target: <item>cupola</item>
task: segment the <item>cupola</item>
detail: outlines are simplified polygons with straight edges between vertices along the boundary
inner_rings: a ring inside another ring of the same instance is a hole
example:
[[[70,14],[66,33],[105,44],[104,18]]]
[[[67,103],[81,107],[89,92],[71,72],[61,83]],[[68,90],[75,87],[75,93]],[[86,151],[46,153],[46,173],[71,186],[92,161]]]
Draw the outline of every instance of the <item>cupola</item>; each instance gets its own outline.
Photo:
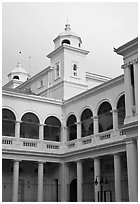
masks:
[[[30,78],[30,76],[26,70],[22,68],[22,67],[21,63],[18,63],[16,68],[11,71],[8,75],[8,81],[15,80],[17,80],[21,82],[24,82]]]
[[[82,41],[80,37],[75,33],[71,31],[70,24],[67,23],[65,26],[65,30],[62,32],[53,40],[55,45],[55,49],[56,49],[60,46],[64,44],[65,44],[69,45],[73,47],[80,48],[82,43]]]

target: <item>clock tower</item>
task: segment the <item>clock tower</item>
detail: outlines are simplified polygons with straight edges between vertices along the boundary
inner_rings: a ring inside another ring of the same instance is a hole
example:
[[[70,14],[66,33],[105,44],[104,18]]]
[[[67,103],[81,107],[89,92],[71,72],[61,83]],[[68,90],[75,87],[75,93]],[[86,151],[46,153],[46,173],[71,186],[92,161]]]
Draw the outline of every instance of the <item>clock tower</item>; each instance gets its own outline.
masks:
[[[82,49],[82,41],[80,37],[76,34],[72,32],[69,24],[67,24],[66,23],[64,32],[61,33],[53,40],[54,44],[54,51],[53,51],[46,56],[51,59],[50,60],[51,73],[50,75],[52,83],[50,89],[52,97],[53,98],[55,98],[65,100],[79,94],[84,91],[88,88],[86,81],[86,75],[85,60],[86,56],[89,52],[89,51]]]

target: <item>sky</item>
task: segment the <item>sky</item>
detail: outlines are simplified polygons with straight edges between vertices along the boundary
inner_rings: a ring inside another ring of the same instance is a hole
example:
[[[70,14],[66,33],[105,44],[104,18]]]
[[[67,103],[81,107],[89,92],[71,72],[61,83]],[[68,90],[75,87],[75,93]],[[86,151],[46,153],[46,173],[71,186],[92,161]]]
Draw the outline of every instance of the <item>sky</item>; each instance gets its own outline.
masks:
[[[44,69],[49,66],[50,60],[45,56],[54,50],[54,45],[53,40],[63,31],[67,22],[67,18],[68,16],[68,21],[71,26],[71,30],[80,36],[82,40],[82,48],[90,52],[86,58],[86,70],[93,73],[111,77],[113,78],[124,73],[121,67],[123,60],[122,56],[117,55],[113,50],[113,47],[117,48],[122,45],[138,36],[138,7],[137,3],[133,1],[131,2],[126,2],[51,2],[37,2],[39,3],[31,2],[3,2],[2,5],[2,83],[3,85],[8,82],[7,74],[11,72],[16,67],[18,62],[21,62],[24,69],[32,76],[33,76]],[[23,54],[19,54],[20,51]]]

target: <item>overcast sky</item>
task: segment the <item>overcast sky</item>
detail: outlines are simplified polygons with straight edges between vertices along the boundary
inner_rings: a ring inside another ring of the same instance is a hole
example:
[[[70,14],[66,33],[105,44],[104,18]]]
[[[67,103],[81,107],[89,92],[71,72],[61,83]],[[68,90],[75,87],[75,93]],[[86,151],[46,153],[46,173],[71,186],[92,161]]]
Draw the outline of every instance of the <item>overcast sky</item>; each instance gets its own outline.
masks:
[[[2,5],[2,62],[3,70],[2,68],[3,84],[4,84],[8,81],[7,74],[15,68],[21,59],[23,67],[32,76],[44,69],[49,65],[49,59],[45,56],[54,49],[53,40],[59,33],[63,31],[68,18],[72,31],[79,35],[82,40],[82,48],[91,52],[87,55],[86,63],[87,71],[111,77],[116,77],[124,72],[120,68],[123,62],[122,57],[113,52],[113,47],[117,48],[123,44],[138,36],[138,10],[136,2],[120,2],[116,3],[106,2],[102,3],[88,2],[90,3],[82,2],[73,2],[65,3],[57,2],[48,3],[50,2],[36,3],[25,3],[20,2],[12,3],[4,2]],[[31,55],[31,66],[29,66],[29,58]],[[19,51],[23,54],[20,57]]]

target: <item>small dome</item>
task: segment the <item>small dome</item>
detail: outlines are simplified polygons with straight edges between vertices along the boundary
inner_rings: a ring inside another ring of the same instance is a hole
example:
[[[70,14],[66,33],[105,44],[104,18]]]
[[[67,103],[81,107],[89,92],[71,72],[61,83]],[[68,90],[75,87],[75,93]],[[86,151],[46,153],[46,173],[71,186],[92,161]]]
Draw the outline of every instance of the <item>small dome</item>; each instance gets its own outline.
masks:
[[[8,77],[9,81],[14,80],[18,80],[24,82],[28,79],[30,78],[30,76],[26,70],[22,68],[22,67],[21,63],[18,63],[16,68],[11,71],[8,75]]]
[[[16,68],[11,71],[11,73],[23,73],[28,74],[28,72],[24,69],[22,68],[21,63],[18,63]]]
[[[71,31],[70,24],[67,23],[65,26],[65,31],[62,32],[53,40],[55,44],[55,49],[56,49],[63,44],[68,44],[74,47],[75,47],[79,48],[82,43],[82,41],[80,37],[75,33]]]
[[[65,27],[65,31],[61,32],[58,36],[61,36],[59,37],[63,36],[70,35],[74,36],[79,37],[76,33],[72,32],[69,24],[66,24]]]

